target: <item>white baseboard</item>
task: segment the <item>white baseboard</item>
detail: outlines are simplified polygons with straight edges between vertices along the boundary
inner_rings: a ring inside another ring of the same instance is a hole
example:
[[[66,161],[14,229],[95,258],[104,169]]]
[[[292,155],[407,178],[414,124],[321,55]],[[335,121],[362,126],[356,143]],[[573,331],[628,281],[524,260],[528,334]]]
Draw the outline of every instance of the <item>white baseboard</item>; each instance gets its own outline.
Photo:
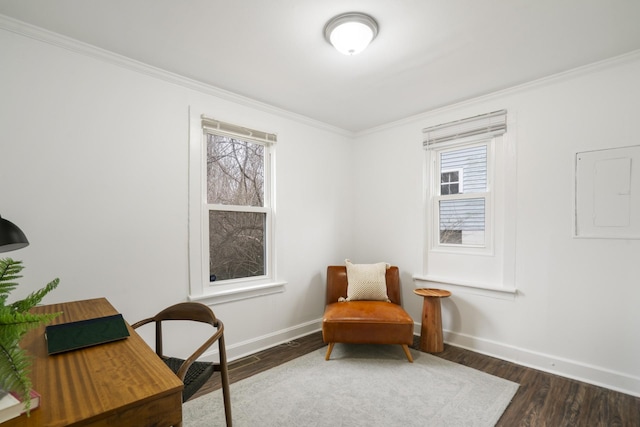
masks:
[[[634,396],[640,397],[640,378],[612,370],[580,362],[509,345],[468,335],[445,330],[443,334],[444,341],[448,344],[452,345],[542,371],[610,389]],[[418,326],[418,336],[421,331]]]

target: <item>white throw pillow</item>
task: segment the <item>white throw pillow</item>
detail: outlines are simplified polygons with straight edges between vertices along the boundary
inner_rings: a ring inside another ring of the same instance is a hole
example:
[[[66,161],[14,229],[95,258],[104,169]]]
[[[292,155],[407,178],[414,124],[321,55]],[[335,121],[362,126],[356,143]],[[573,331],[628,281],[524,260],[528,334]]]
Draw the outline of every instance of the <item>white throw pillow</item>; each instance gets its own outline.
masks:
[[[348,281],[346,301],[365,300],[389,301],[386,285],[386,271],[391,265],[383,262],[372,264],[353,264],[349,259],[345,259]]]

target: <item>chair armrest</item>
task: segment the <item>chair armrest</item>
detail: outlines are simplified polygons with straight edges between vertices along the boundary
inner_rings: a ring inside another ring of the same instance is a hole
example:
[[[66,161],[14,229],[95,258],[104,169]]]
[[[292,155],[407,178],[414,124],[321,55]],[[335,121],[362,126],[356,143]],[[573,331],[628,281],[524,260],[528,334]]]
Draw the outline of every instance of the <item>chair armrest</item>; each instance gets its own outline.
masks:
[[[223,323],[218,319],[217,322],[217,330],[215,334],[211,337],[190,356],[185,360],[178,370],[177,375],[183,382],[187,372],[191,365],[216,341],[222,337],[224,329]]]
[[[131,325],[130,326],[134,329],[136,329],[146,324],[150,323],[154,321],[154,318],[148,318],[139,321]]]

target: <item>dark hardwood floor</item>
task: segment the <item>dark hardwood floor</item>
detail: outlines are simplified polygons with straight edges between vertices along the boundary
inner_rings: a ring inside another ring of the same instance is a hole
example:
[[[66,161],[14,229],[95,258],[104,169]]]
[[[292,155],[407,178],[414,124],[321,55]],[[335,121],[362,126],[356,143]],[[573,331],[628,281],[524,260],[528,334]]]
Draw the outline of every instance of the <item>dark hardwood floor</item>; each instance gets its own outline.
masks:
[[[571,426],[600,427],[640,427],[640,398],[547,373],[508,362],[449,345],[445,345],[445,350],[436,356],[521,384],[519,389],[496,426],[504,427],[525,426],[558,427]],[[281,364],[325,346],[320,332],[318,332],[235,361],[229,365],[230,383],[235,382]],[[200,396],[220,388],[220,375],[216,374],[193,398]],[[416,337],[413,348],[418,350],[420,337]]]

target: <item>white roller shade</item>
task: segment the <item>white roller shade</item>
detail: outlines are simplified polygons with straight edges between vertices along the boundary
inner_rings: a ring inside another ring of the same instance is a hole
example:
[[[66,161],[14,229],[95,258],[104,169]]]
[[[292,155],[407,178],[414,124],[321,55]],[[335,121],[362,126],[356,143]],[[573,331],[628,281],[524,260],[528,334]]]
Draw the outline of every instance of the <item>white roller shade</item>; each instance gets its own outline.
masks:
[[[469,137],[485,135],[490,136],[500,135],[506,132],[507,128],[507,110],[501,110],[477,116],[435,126],[423,129],[424,138],[423,145],[426,150],[434,145]]]
[[[202,128],[206,131],[210,131],[216,134],[246,140],[251,140],[266,145],[270,145],[277,142],[277,136],[278,135],[248,128],[241,126],[220,121],[203,115],[201,116],[202,122]]]

